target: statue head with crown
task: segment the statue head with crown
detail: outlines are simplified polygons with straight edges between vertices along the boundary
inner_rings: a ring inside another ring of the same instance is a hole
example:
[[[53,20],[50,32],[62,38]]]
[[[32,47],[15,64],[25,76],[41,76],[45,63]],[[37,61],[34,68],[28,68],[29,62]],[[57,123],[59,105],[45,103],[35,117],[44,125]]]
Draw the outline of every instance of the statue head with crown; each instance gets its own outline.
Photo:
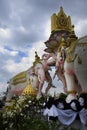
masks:
[[[69,15],[68,17],[64,12],[62,7],[60,7],[60,10],[58,14],[56,16],[55,12],[51,17],[51,32],[58,31],[65,31],[70,32],[72,27],[71,23],[71,19]]]

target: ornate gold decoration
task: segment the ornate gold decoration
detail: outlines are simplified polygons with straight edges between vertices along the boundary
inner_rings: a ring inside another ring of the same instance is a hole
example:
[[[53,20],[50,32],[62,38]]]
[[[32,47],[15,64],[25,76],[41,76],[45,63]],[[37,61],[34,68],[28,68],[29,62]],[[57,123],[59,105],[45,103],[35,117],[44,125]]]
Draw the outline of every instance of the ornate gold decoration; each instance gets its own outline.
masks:
[[[65,41],[64,36],[62,36],[60,44],[58,48],[58,52],[60,52],[62,48],[63,46],[63,48],[67,48],[67,43]]]
[[[22,95],[36,95],[36,91],[31,85],[30,79],[28,83],[28,84],[24,90],[23,89]]]
[[[67,16],[64,12],[62,7],[60,7],[60,10],[57,16],[55,13],[51,16],[51,32],[59,30],[65,30],[71,32],[72,25],[71,24],[71,20],[70,16]]]
[[[77,38],[74,31],[74,25],[72,25],[72,27],[70,35],[68,41],[69,45],[69,49],[67,50],[66,57],[67,62],[73,62],[75,59],[77,55],[78,54],[75,54],[74,50],[75,52],[75,50]]]
[[[79,38],[75,35],[74,26],[73,24],[72,26],[71,33],[70,34],[67,41],[68,46],[70,46],[72,43],[73,42],[77,40]]]
[[[66,92],[69,94],[76,94],[76,91],[74,90],[70,90]]]
[[[20,83],[23,83],[27,81],[26,79],[19,79],[21,80],[14,81],[13,84],[16,85]]]
[[[69,48],[66,53],[66,58],[67,62],[73,62],[75,59],[77,55],[77,54],[74,53],[76,44],[75,42],[72,42],[70,47]]]
[[[34,67],[37,63],[41,63],[41,60],[36,51],[35,52],[35,62],[34,60],[33,65]]]
[[[78,63],[81,64],[82,64],[81,58],[78,56]]]
[[[82,40],[83,38],[82,38],[73,41],[75,41],[70,43],[70,46],[69,49],[67,50],[67,52],[66,52],[66,60],[67,60],[67,62],[73,62],[75,59],[76,58],[77,54],[75,54],[75,47],[78,45],[78,46],[86,46],[87,45],[87,42],[82,42]],[[80,57],[78,57],[78,63],[81,64],[81,60]],[[85,37],[84,37],[85,38]],[[80,42],[81,41],[81,42]]]
[[[78,54],[73,53],[71,54],[67,54],[66,57],[67,62],[73,62],[75,59],[77,55]]]
[[[13,77],[13,84],[16,85],[20,83],[26,82],[26,71],[24,71],[20,73]]]

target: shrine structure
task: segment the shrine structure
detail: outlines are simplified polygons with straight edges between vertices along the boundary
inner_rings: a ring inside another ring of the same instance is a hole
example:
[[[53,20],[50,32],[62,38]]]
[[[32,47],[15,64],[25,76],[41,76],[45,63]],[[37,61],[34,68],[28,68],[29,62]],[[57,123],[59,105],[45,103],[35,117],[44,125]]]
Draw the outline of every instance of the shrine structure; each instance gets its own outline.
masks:
[[[65,125],[71,125],[75,120],[78,114],[82,124],[87,125],[87,36],[85,36],[79,39],[75,34],[74,29],[74,25],[72,24],[70,16],[67,16],[64,11],[62,7],[60,7],[60,10],[58,14],[54,13],[51,17],[51,33],[47,41],[44,42],[44,43],[46,47],[44,51],[45,52],[40,59],[39,55],[35,51],[35,59],[30,68],[25,71],[18,74],[12,78],[9,82],[8,90],[7,95],[7,100],[10,100],[14,94],[19,95],[28,95],[35,96],[35,94],[38,100],[42,97],[42,90],[45,81],[47,82],[47,86],[45,92],[45,96],[46,96],[50,88],[54,86],[52,82],[52,78],[49,72],[50,69],[51,71],[51,66],[52,66],[56,67],[55,68],[54,78],[56,74],[58,78],[63,83],[64,91],[64,92],[68,96],[66,96],[65,100],[60,99],[56,100],[56,104],[51,104],[50,109],[48,103],[45,110],[44,115],[47,115],[53,117],[53,118],[58,117],[59,121]]]
[[[75,34],[74,30],[74,26],[71,21],[71,17],[66,15],[61,6],[58,14],[56,14],[54,13],[51,17],[51,33],[47,41],[44,42],[44,43],[46,47],[44,51],[45,51],[41,58],[38,55],[36,51],[35,54],[35,59],[31,67],[25,71],[18,74],[12,78],[9,82],[8,92],[7,96],[9,100],[11,98],[13,94],[16,94],[21,95],[25,88],[32,89],[26,86],[30,83],[34,90],[34,91],[27,90],[28,93],[32,95],[32,94],[36,94],[39,99],[42,95],[42,89],[45,81],[47,81],[48,84],[45,92],[46,95],[48,91],[51,87],[55,87],[54,86],[52,82],[52,79],[49,72],[51,66],[54,66],[55,68],[55,74],[53,75],[57,75],[59,80],[61,80],[63,84],[64,88],[64,92],[68,95],[66,99],[67,102],[69,102],[73,99],[76,99],[78,95],[84,92],[87,92],[87,72],[86,74],[87,68],[87,57],[86,59],[87,51],[87,36],[85,36],[79,39],[78,38]]]

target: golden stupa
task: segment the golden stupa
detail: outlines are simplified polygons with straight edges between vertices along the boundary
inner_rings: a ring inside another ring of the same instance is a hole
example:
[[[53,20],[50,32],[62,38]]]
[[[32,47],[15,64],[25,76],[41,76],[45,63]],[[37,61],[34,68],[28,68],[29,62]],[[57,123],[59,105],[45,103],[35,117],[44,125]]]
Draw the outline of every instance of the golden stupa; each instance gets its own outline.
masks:
[[[25,89],[23,90],[22,95],[36,95],[36,91],[32,86],[30,82],[29,82]]]

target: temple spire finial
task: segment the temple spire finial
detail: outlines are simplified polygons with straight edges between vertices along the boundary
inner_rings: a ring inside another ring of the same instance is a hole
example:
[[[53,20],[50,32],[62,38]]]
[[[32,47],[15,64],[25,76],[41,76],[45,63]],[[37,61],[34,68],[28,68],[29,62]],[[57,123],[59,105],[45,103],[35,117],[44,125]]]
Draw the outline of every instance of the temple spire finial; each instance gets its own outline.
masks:
[[[33,65],[34,67],[37,63],[41,63],[41,60],[37,53],[37,51],[35,51],[35,62],[34,60]]]

